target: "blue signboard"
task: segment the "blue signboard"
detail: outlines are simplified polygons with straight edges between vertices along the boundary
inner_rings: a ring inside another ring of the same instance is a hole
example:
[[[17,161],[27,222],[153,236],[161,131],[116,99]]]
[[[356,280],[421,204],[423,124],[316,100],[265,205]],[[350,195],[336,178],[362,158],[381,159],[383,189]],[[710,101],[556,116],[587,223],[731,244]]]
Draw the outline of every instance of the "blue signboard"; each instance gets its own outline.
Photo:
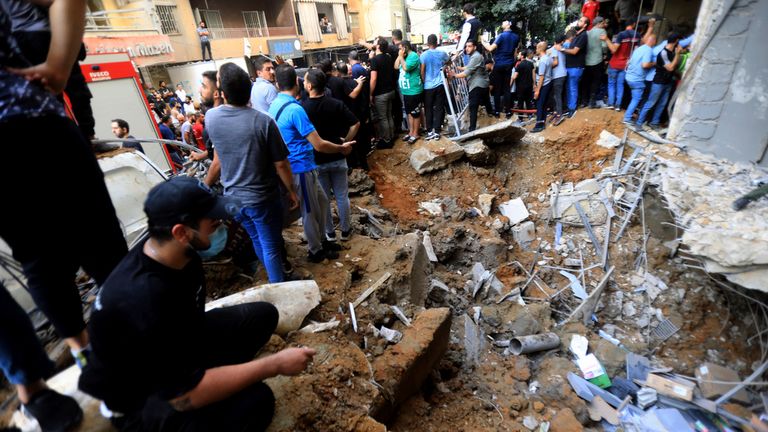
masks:
[[[280,56],[287,58],[298,58],[303,57],[303,55],[301,43],[298,38],[292,38],[288,39],[272,39],[268,40],[268,46],[270,57]]]

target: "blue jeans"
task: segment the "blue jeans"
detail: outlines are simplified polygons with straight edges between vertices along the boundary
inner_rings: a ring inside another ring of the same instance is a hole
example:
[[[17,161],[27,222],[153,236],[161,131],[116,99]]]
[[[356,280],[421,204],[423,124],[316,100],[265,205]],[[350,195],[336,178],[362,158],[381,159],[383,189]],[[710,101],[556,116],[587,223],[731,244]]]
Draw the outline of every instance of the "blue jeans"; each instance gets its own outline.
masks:
[[[281,261],[283,242],[281,233],[282,229],[282,210],[280,200],[274,199],[258,205],[243,207],[235,218],[244,228],[251,238],[257,257],[266,269],[270,283],[284,282],[284,276]]]
[[[350,203],[348,195],[348,180],[347,173],[348,167],[345,159],[318,165],[318,181],[329,199],[333,195],[336,201],[339,217],[341,231],[346,232],[350,230]],[[334,233],[334,226],[330,206],[330,204],[327,209],[325,228],[326,233]]]
[[[569,111],[573,111],[577,109],[578,96],[578,92],[579,82],[584,72],[584,68],[567,68],[567,75],[568,97],[567,106]]]
[[[14,385],[25,384],[30,384],[49,375],[54,370],[54,366],[41,346],[30,320],[26,313],[0,282],[0,367],[8,380]]]
[[[661,116],[667,104],[671,92],[672,84],[661,84],[653,83],[647,100],[640,113],[637,123],[638,125],[642,125],[645,121],[650,111],[655,105],[655,109],[650,124],[657,127],[660,123]]]
[[[608,105],[616,107],[620,107],[623,99],[625,76],[625,71],[616,69],[609,67],[608,70]]]
[[[630,88],[632,97],[624,117],[624,122],[631,122],[633,113],[637,108],[642,98],[645,87],[645,81],[627,81],[627,83]]]

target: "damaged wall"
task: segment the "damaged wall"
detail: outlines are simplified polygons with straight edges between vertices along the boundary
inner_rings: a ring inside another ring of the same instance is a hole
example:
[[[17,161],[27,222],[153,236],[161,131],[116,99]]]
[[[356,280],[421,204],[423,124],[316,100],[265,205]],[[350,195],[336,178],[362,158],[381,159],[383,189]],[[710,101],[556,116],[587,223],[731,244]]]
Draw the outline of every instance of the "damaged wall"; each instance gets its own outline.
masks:
[[[693,55],[697,56],[697,51],[710,37],[720,19],[725,16],[723,23],[717,28],[713,38],[697,61],[686,72],[687,85],[681,92],[676,102],[671,118],[669,135],[670,139],[684,143],[692,148],[736,161],[750,161],[768,167],[766,152],[768,145],[768,67],[768,50],[764,47],[768,36],[768,0],[735,0],[732,7],[726,11],[729,1],[703,0],[696,28],[696,38],[693,45]]]

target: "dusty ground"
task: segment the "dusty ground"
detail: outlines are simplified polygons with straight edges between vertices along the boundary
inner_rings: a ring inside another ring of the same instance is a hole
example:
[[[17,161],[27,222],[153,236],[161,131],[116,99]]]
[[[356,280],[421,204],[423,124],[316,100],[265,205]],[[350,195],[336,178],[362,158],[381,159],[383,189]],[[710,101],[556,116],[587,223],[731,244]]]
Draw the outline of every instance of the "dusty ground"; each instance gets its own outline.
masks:
[[[323,295],[322,303],[308,318],[321,323],[337,317],[343,325],[323,335],[289,336],[286,341],[275,341],[274,349],[286,344],[316,345],[329,354],[327,362],[319,362],[302,383],[314,390],[310,398],[296,387],[287,387],[288,409],[299,420],[294,424],[282,424],[277,430],[377,430],[368,423],[367,410],[377,390],[368,381],[372,373],[366,365],[392,347],[370,333],[369,324],[405,330],[385,305],[393,292],[379,292],[356,310],[360,332],[354,333],[346,315],[346,305],[386,272],[401,273],[405,264],[399,257],[402,234],[429,229],[439,260],[430,273],[452,288],[450,293],[438,296],[431,293],[425,305],[404,305],[406,315],[412,317],[423,307],[451,306],[454,317],[448,351],[419,392],[405,402],[388,426],[393,431],[521,431],[524,416],[551,422],[551,431],[573,431],[600,426],[589,422],[585,403],[574,394],[564,377],[568,371],[579,372],[564,349],[522,356],[503,355],[503,349],[486,344],[476,365],[467,360],[463,342],[463,316],[474,306],[483,306],[483,316],[510,317],[517,313],[511,303],[473,301],[463,290],[472,264],[478,261],[493,269],[508,291],[528,279],[514,261],[529,269],[547,253],[542,242],[554,243],[554,226],[547,223],[548,200],[542,202],[537,198],[548,191],[551,183],[583,180],[594,176],[613,160],[614,151],[594,145],[603,128],[621,137],[623,130],[620,114],[609,110],[580,110],[574,118],[518,143],[495,146],[499,161],[493,167],[477,168],[462,160],[441,171],[419,176],[407,162],[413,148],[399,141],[393,149],[376,151],[370,160],[375,190],[352,197],[354,235],[334,262],[307,264],[299,226],[286,231],[289,254],[299,274],[316,279]],[[615,335],[630,349],[687,376],[704,360],[730,365],[746,376],[760,356],[759,347],[747,344],[750,321],[743,304],[717,290],[707,277],[685,267],[679,258],[669,258],[669,250],[661,245],[668,233],[654,232],[648,242],[648,269],[670,285],[654,305],[682,329],[665,343],[651,342],[647,326],[637,327],[639,315],[623,313],[628,302],[642,307],[641,297],[633,293],[630,281],[643,234],[636,222],[619,243],[611,245],[610,256],[616,270],[597,310],[598,326],[615,325]],[[529,286],[524,295],[541,330],[555,330],[566,345],[569,334],[583,334],[611,374],[622,368],[624,352],[598,337],[595,330],[575,322],[556,329],[554,324],[563,319],[576,303],[562,296],[551,302],[542,301],[543,293]],[[498,216],[497,203],[522,196],[536,225],[537,240],[526,250],[515,245],[509,232],[497,232],[490,224]],[[266,280],[262,270],[253,277],[230,265],[208,266],[214,281],[210,297],[219,297]],[[355,206],[370,210],[387,228],[389,236],[377,240],[361,234],[367,231],[366,218]],[[483,192],[496,195],[491,217],[472,217],[468,211]],[[445,217],[430,216],[419,210],[419,202],[444,199]],[[562,276],[544,270],[540,275],[549,295],[566,285]],[[588,273],[587,282],[599,281],[603,271],[597,268]],[[583,229],[566,227],[563,233],[581,239]],[[482,326],[488,335],[496,332],[488,319]],[[621,291],[625,304],[614,304]],[[587,255],[584,260],[591,263],[597,258]]]

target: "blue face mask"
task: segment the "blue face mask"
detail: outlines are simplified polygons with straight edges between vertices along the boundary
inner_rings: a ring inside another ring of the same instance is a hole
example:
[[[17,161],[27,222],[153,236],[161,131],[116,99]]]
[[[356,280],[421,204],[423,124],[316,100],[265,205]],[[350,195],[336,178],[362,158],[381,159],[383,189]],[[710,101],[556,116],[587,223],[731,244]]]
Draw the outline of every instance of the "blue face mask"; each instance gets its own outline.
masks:
[[[208,249],[196,251],[203,260],[210,259],[221,253],[227,244],[228,235],[228,231],[225,225],[222,224],[212,233],[208,236],[210,241],[210,246]]]

